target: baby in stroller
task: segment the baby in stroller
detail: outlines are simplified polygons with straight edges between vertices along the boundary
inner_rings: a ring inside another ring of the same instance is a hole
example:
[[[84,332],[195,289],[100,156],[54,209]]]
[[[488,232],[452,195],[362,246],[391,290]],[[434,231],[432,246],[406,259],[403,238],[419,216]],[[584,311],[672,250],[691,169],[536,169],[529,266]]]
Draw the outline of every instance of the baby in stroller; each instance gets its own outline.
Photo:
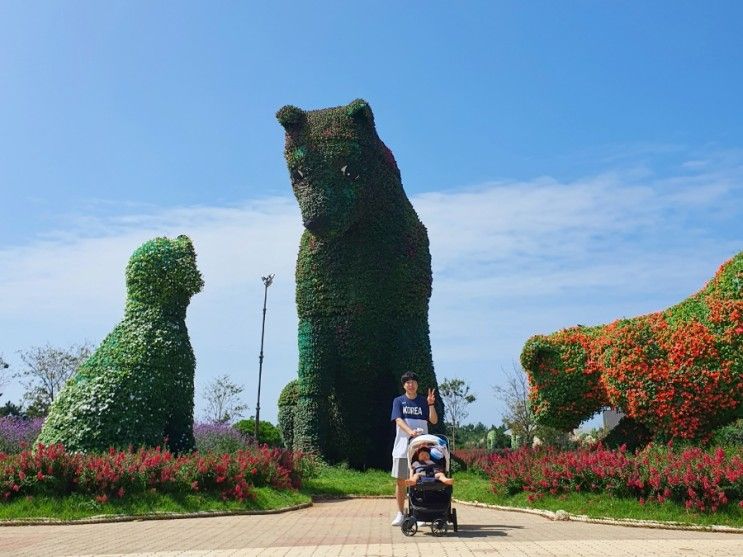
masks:
[[[443,462],[444,456],[438,448],[434,447],[422,446],[414,454],[411,466],[411,474],[406,483],[410,486],[420,482],[433,481],[437,480],[446,485],[453,485],[453,479],[446,477],[443,468]],[[438,456],[437,461],[432,460],[432,452]]]
[[[437,536],[444,535],[448,528],[448,523],[452,523],[455,533],[458,529],[456,511],[451,505],[453,480],[446,475],[450,472],[450,458],[448,440],[444,435],[423,434],[409,440],[407,456],[410,473],[406,482],[407,486],[408,506],[401,528],[404,535],[411,536],[417,532],[419,524],[430,523],[432,533]]]

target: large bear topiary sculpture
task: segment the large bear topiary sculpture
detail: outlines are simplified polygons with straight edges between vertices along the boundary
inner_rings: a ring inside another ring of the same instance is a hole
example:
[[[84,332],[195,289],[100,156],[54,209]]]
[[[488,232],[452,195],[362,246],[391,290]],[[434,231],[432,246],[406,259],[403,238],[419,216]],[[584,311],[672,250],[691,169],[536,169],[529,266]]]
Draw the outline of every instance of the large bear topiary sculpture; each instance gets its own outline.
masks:
[[[568,328],[547,336],[537,335],[527,341],[521,355],[522,365],[529,375],[533,410],[541,423],[565,430],[573,429],[604,406],[619,408],[631,418],[646,427],[658,440],[706,438],[717,427],[743,416],[743,251],[722,265],[713,279],[698,293],[664,311],[631,319],[622,319],[605,326]]]
[[[54,401],[38,438],[39,443],[62,443],[68,450],[99,451],[114,447],[161,445],[167,438],[167,446],[178,453],[194,448],[193,426],[194,382],[195,360],[185,323],[186,311],[191,297],[204,286],[195,261],[195,253],[191,240],[183,235],[175,239],[157,238],[145,243],[134,252],[126,268],[127,298],[124,318],[105,339],[100,346],[70,379]]]
[[[296,298],[299,320],[299,361],[297,399],[292,422],[293,448],[318,451],[329,462],[347,461],[353,467],[388,466],[394,432],[390,420],[391,400],[402,392],[398,379],[407,370],[418,372],[420,389],[437,388],[432,362],[428,323],[428,306],[431,293],[431,262],[427,233],[403,190],[400,173],[392,153],[378,137],[371,108],[364,100],[356,100],[346,106],[307,112],[293,106],[284,106],[276,115],[286,132],[285,153],[293,189],[299,205],[304,225],[296,271]],[[437,401],[440,422],[444,412],[441,402]]]

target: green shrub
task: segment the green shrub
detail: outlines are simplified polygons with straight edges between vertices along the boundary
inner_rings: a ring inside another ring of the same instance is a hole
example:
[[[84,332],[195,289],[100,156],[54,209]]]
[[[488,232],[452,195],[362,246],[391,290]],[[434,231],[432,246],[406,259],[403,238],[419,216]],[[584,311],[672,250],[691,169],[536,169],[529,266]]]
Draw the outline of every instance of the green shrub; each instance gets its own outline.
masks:
[[[282,439],[279,429],[268,421],[261,420],[259,426],[259,444],[266,444],[271,447],[283,447]],[[233,427],[244,435],[254,438],[255,430],[255,419],[251,418],[236,422]]]
[[[743,446],[743,419],[739,419],[732,423],[715,430],[712,437],[711,444],[725,446]]]
[[[298,397],[298,382],[296,379],[289,382],[282,390],[278,402],[278,425],[285,448],[292,450],[294,438],[294,418]]]

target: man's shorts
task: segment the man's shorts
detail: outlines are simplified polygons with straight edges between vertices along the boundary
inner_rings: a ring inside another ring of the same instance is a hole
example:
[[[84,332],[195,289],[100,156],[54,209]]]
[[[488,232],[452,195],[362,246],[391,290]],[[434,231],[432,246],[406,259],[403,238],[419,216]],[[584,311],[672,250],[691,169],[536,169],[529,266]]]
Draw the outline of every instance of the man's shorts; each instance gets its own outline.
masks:
[[[393,457],[392,465],[391,476],[398,479],[407,479],[409,475],[408,463],[406,458],[397,458]]]

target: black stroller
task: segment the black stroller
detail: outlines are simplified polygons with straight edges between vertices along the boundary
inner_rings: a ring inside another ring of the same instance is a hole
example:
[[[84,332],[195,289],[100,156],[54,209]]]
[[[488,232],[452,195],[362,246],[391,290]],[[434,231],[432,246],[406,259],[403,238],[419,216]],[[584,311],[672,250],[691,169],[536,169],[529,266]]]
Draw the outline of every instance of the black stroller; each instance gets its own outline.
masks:
[[[431,477],[427,477],[412,486],[407,487],[408,506],[401,528],[404,535],[413,536],[418,532],[418,522],[430,522],[432,534],[438,536],[446,534],[450,522],[455,533],[458,529],[456,509],[451,508],[452,487],[435,480]],[[412,458],[419,449],[425,447],[438,449],[442,456],[442,466],[448,478],[450,473],[450,455],[448,447],[448,439],[442,435],[430,435],[426,434],[411,438],[408,447],[407,456],[409,471],[412,466]]]

